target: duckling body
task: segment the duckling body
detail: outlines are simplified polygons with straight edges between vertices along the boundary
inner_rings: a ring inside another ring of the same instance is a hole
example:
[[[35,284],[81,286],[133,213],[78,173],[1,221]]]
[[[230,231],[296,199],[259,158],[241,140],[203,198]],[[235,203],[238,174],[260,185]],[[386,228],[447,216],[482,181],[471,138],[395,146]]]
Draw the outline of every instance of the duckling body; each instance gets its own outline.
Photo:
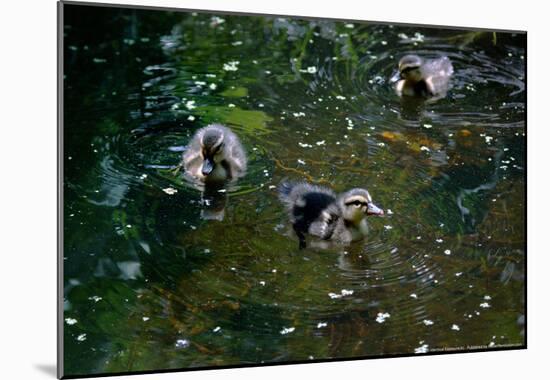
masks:
[[[347,244],[364,238],[368,232],[367,215],[383,215],[383,211],[373,204],[368,190],[357,188],[338,195],[328,188],[307,183],[291,183],[285,182],[279,187],[280,199],[285,204],[295,231],[300,241],[300,248],[305,248],[305,233],[326,240],[334,241],[343,244]]]
[[[416,55],[405,55],[399,62],[399,68],[400,78],[395,87],[396,91],[399,96],[415,96],[435,98],[440,98],[445,96],[449,87],[449,81],[453,71],[453,67],[448,57],[443,57],[430,60],[425,60]]]
[[[186,173],[191,176],[205,183],[217,183],[236,179],[243,176],[246,171],[247,161],[245,152],[239,139],[230,129],[219,124],[212,124],[197,131],[188,145],[182,159],[182,163]]]

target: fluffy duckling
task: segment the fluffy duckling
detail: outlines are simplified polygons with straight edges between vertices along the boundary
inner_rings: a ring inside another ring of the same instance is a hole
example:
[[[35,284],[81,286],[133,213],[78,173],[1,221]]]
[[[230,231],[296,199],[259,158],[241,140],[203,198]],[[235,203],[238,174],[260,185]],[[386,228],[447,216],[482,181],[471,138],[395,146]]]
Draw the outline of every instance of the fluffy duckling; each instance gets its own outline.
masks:
[[[366,219],[368,215],[383,215],[384,211],[374,204],[368,190],[356,188],[339,195],[335,194],[331,189],[324,187],[307,183],[293,183],[283,182],[279,188],[280,199],[285,204],[295,231],[300,241],[299,248],[305,248],[305,234],[313,235],[324,240],[329,240],[344,244],[348,244],[354,241],[360,240],[366,236],[368,228]]]
[[[399,62],[398,70],[401,78],[396,85],[396,91],[399,96],[415,96],[441,98],[445,96],[448,89],[450,78],[453,72],[453,67],[448,57],[443,57],[431,60],[424,60],[420,57],[416,55],[405,55]]]
[[[188,145],[183,155],[182,163],[186,173],[206,183],[210,182],[212,183],[221,182],[238,178],[243,176],[246,171],[247,161],[245,152],[238,138],[230,129],[219,124],[212,124],[197,131]]]

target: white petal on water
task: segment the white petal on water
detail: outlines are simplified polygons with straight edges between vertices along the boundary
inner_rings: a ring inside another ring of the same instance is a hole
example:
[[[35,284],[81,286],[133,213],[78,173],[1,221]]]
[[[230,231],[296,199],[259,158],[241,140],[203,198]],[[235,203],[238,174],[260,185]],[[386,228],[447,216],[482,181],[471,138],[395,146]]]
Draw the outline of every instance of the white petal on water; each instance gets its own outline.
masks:
[[[439,238],[437,239],[436,240],[437,243],[442,243],[443,241],[443,239]]]
[[[484,300],[488,300],[487,301],[492,299],[492,297],[488,295],[485,295],[484,298]]]
[[[221,328],[222,327],[218,326],[216,327],[211,331],[216,332],[217,332],[221,330]]]
[[[390,252],[391,254],[395,254],[394,253],[398,252],[398,248],[393,248]]]
[[[456,331],[460,331],[460,327],[458,325],[454,324],[451,326],[451,329]]]
[[[424,344],[414,349],[414,353],[416,354],[423,353],[427,353],[428,351],[428,347],[430,347],[426,344]]]
[[[334,293],[330,292],[332,293],[328,293],[328,295],[331,299],[335,299],[342,298],[342,296],[343,295]]]
[[[429,152],[430,150],[429,148],[425,146],[422,146],[421,145],[420,150],[423,151]]]
[[[460,277],[463,273],[462,272],[459,272],[455,273],[456,278],[457,277]]]
[[[216,90],[217,86],[217,84],[215,83],[211,83],[209,86],[210,89],[212,90]]]
[[[101,298],[103,297],[100,297],[95,295],[87,298],[89,299],[87,300],[92,300],[97,303],[98,302],[103,299]]]
[[[262,286],[265,286],[266,284],[266,282],[265,281],[261,281],[258,283]]]
[[[72,318],[66,318],[65,321],[68,325],[73,325],[77,323],[78,321],[76,319]]]
[[[422,321],[424,322],[423,323],[427,326],[430,326],[434,324],[434,322],[432,320],[426,319]]]
[[[391,315],[389,313],[385,312],[383,313],[378,313],[376,318],[376,322],[380,323],[384,323],[386,319],[390,317]]]
[[[147,317],[142,317],[142,320],[145,322],[149,320],[151,318]]]
[[[237,71],[238,69],[239,61],[229,61],[228,63],[224,63],[223,66],[223,70],[228,71]]]
[[[451,253],[452,252],[448,249],[447,248],[444,252],[445,255],[450,255]]]
[[[236,105],[231,103],[227,105],[229,106],[227,107],[231,108],[235,108],[236,106]]]
[[[336,98],[336,99],[341,100],[345,100],[346,98],[346,97],[341,95],[337,95]]]
[[[302,165],[305,165],[306,164],[305,161],[304,161],[300,159],[298,159],[297,162]]]
[[[79,335],[78,335],[76,339],[81,342],[86,340],[87,338],[86,334],[84,333]]]
[[[189,110],[191,110],[197,107],[196,106],[196,105],[194,100],[190,100],[185,103],[185,107]]]
[[[390,230],[394,228],[390,225],[386,225],[385,224],[384,229],[389,230]]]
[[[187,119],[189,121],[194,121],[195,120],[195,116],[191,115],[189,115]]]
[[[307,68],[307,72],[311,74],[315,74],[317,72],[317,68],[315,66],[311,66]]]
[[[346,296],[351,295],[355,292],[352,290],[350,290],[342,289],[341,292],[342,296]]]
[[[483,302],[485,303],[481,303],[479,306],[482,308],[490,308],[490,304],[487,302]]]
[[[430,124],[424,124],[423,127],[427,129],[431,129],[433,126]]]
[[[389,215],[393,215],[394,213],[391,209],[387,209],[387,214]]]
[[[178,348],[186,348],[190,346],[190,344],[189,340],[185,339],[178,339],[175,344],[175,347]]]
[[[295,327],[288,327],[290,328],[283,327],[283,328],[280,332],[281,335],[285,335],[293,332],[294,330],[295,332]]]
[[[318,141],[317,140],[316,145],[321,146],[321,145],[325,145],[325,140],[320,140],[322,141]]]
[[[327,325],[327,323],[325,322],[319,322],[317,325],[317,327],[318,329],[324,327],[328,326]]]
[[[175,189],[171,187],[166,188],[162,189],[162,191],[169,195],[172,195],[177,193],[178,191]]]
[[[411,296],[409,297],[416,299],[418,298],[417,294],[413,293],[409,295]]]

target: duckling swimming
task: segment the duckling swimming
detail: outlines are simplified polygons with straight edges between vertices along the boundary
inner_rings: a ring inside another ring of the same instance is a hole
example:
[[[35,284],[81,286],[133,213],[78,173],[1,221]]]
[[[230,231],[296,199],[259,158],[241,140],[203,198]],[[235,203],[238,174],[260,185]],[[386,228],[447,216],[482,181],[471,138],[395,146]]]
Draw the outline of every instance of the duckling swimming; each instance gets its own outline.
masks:
[[[279,188],[280,200],[285,204],[295,231],[300,241],[299,248],[305,248],[305,234],[313,235],[324,240],[329,240],[344,244],[348,244],[354,241],[360,240],[366,236],[368,228],[366,219],[368,215],[384,215],[383,210],[376,206],[367,190],[360,188],[356,188],[339,195],[335,194],[331,189],[324,187],[307,183],[293,183],[283,182]]]
[[[230,129],[219,124],[212,124],[197,131],[188,145],[182,159],[182,163],[186,173],[199,180],[206,183],[213,183],[236,179],[243,176],[246,171],[247,161],[245,152],[241,144],[239,139]]]
[[[416,55],[405,55],[399,62],[399,70],[400,78],[395,87],[396,91],[399,96],[417,96],[433,98],[441,98],[445,96],[449,86],[449,81],[453,71],[453,67],[448,57],[443,57],[431,60],[424,60]]]

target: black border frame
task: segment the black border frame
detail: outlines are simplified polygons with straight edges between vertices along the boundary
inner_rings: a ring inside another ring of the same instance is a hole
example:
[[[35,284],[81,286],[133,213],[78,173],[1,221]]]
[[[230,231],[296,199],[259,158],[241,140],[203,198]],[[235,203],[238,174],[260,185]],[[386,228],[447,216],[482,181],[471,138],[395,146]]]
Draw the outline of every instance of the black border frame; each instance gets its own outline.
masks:
[[[178,8],[158,6],[59,0],[57,4],[57,180],[57,379],[67,379],[104,377],[184,372],[227,369],[280,366],[287,365],[336,362],[379,359],[387,359],[407,357],[426,356],[519,350],[528,349],[528,278],[527,274],[528,262],[528,209],[527,205],[528,151],[527,143],[528,129],[528,34],[527,30],[497,29],[461,26],[450,26],[435,24],[425,24],[353,19],[343,19],[331,17],[318,17],[299,15],[277,14],[225,11],[221,10]],[[524,343],[520,345],[503,346],[492,348],[475,348],[471,349],[442,351],[417,354],[412,353],[396,354],[387,353],[376,355],[346,358],[332,358],[264,363],[226,365],[124,372],[115,372],[80,375],[64,375],[64,323],[63,244],[64,240],[63,231],[63,211],[64,199],[63,195],[64,177],[64,147],[63,143],[64,121],[63,115],[64,109],[63,77],[64,69],[64,40],[63,35],[64,17],[63,8],[65,4],[70,5],[162,11],[181,12],[193,12],[224,15],[241,16],[286,17],[308,20],[326,20],[346,22],[371,23],[383,25],[413,26],[427,28],[442,28],[454,30],[488,31],[492,32],[524,34],[526,38],[525,55],[525,136],[525,183],[524,188],[525,194],[524,217],[525,221],[524,230],[525,239],[524,246],[525,257],[524,278],[524,304],[525,328]]]

